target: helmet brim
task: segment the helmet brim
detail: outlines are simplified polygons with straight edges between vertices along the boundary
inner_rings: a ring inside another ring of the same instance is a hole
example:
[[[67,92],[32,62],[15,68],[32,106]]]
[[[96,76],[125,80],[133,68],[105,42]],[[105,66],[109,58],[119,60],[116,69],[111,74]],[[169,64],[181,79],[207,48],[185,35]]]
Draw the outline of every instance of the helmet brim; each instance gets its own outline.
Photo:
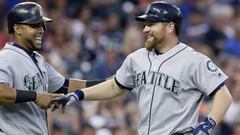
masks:
[[[43,16],[41,17],[35,18],[28,20],[20,22],[17,23],[28,24],[36,24],[46,22],[52,22],[52,19],[51,19],[47,17]]]
[[[53,20],[47,17],[43,16],[44,23],[45,22],[53,22]]]
[[[138,16],[135,18],[136,20],[141,22],[152,21],[156,21],[154,20],[153,19],[153,18],[145,14],[142,15]]]
[[[169,22],[171,21],[164,19],[166,18],[159,16],[161,17],[157,17],[153,15],[148,14],[145,14],[138,16],[135,18],[137,21],[144,22]]]

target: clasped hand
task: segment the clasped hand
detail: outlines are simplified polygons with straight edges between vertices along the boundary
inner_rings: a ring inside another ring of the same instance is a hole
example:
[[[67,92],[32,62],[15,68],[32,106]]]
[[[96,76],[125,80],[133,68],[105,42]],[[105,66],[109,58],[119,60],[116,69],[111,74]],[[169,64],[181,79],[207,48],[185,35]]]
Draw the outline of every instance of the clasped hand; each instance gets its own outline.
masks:
[[[65,95],[63,94],[59,94],[44,92],[37,92],[37,96],[35,101],[35,105],[36,103],[40,108],[44,109],[48,109],[56,103],[52,102],[52,98],[56,97],[60,97]]]
[[[78,101],[79,101],[79,99],[78,95],[74,92],[70,93],[64,96],[53,97],[52,100],[53,105],[52,110],[53,111],[61,107],[62,112],[64,112],[66,106],[69,106]]]

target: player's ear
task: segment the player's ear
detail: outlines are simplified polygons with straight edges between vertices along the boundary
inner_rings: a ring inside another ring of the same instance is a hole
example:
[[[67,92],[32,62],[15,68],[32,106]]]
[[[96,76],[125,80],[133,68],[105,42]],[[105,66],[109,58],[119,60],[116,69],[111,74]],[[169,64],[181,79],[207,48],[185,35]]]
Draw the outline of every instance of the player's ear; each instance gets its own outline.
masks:
[[[167,24],[167,33],[174,33],[175,32],[174,28],[175,30],[175,26],[173,22],[171,22]]]
[[[16,33],[17,35],[21,35],[21,25],[17,24],[15,24],[13,25],[14,33]]]

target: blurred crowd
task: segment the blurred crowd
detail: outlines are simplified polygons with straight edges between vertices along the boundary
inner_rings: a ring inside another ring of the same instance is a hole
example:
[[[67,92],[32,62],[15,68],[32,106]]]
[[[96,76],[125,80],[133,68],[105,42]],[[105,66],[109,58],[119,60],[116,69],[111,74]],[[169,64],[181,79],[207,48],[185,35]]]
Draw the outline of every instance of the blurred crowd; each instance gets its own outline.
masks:
[[[46,28],[43,47],[41,52],[49,63],[67,78],[72,77],[83,79],[102,79],[112,76],[121,65],[126,55],[144,46],[145,35],[143,35],[143,25],[135,21],[134,16],[142,13],[151,0],[33,0],[43,7],[45,15],[54,20],[54,22],[47,24]],[[230,77],[226,83],[233,97],[234,101],[226,115],[223,122],[215,128],[215,135],[240,135],[240,0],[168,0],[168,2],[173,3],[179,6],[184,16],[184,23],[181,35],[179,40],[185,43],[208,56]],[[138,109],[135,95],[130,92],[127,94],[110,101],[92,102],[80,102],[72,107],[67,108],[64,114],[58,111],[48,113],[49,123],[49,129],[52,135],[137,135],[138,119]],[[13,5],[23,0],[0,0],[0,49],[7,42],[11,41],[12,37],[7,33],[6,16],[9,10]],[[204,118],[210,106],[211,102],[207,96],[200,110],[200,120]]]

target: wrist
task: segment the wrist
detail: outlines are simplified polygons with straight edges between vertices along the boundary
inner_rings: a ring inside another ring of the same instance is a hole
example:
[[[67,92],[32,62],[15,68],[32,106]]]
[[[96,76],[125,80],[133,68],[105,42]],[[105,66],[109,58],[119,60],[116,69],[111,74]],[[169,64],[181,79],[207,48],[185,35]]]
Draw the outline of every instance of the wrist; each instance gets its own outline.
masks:
[[[208,123],[213,127],[217,126],[216,125],[216,121],[210,117],[206,117],[204,121],[204,122]]]
[[[77,89],[79,90],[75,90],[73,93],[78,97],[78,100],[83,100],[84,98],[84,94],[82,90],[81,89]]]
[[[31,101],[35,101],[37,98],[37,93],[34,91],[19,90],[16,90],[16,96],[15,103],[21,103]]]
[[[193,131],[193,135],[199,135],[199,133],[202,134],[200,133],[204,133],[204,135],[208,135],[212,132],[214,127],[216,124],[215,120],[214,120],[210,117],[206,117],[203,122],[200,123],[196,125],[196,126]]]

